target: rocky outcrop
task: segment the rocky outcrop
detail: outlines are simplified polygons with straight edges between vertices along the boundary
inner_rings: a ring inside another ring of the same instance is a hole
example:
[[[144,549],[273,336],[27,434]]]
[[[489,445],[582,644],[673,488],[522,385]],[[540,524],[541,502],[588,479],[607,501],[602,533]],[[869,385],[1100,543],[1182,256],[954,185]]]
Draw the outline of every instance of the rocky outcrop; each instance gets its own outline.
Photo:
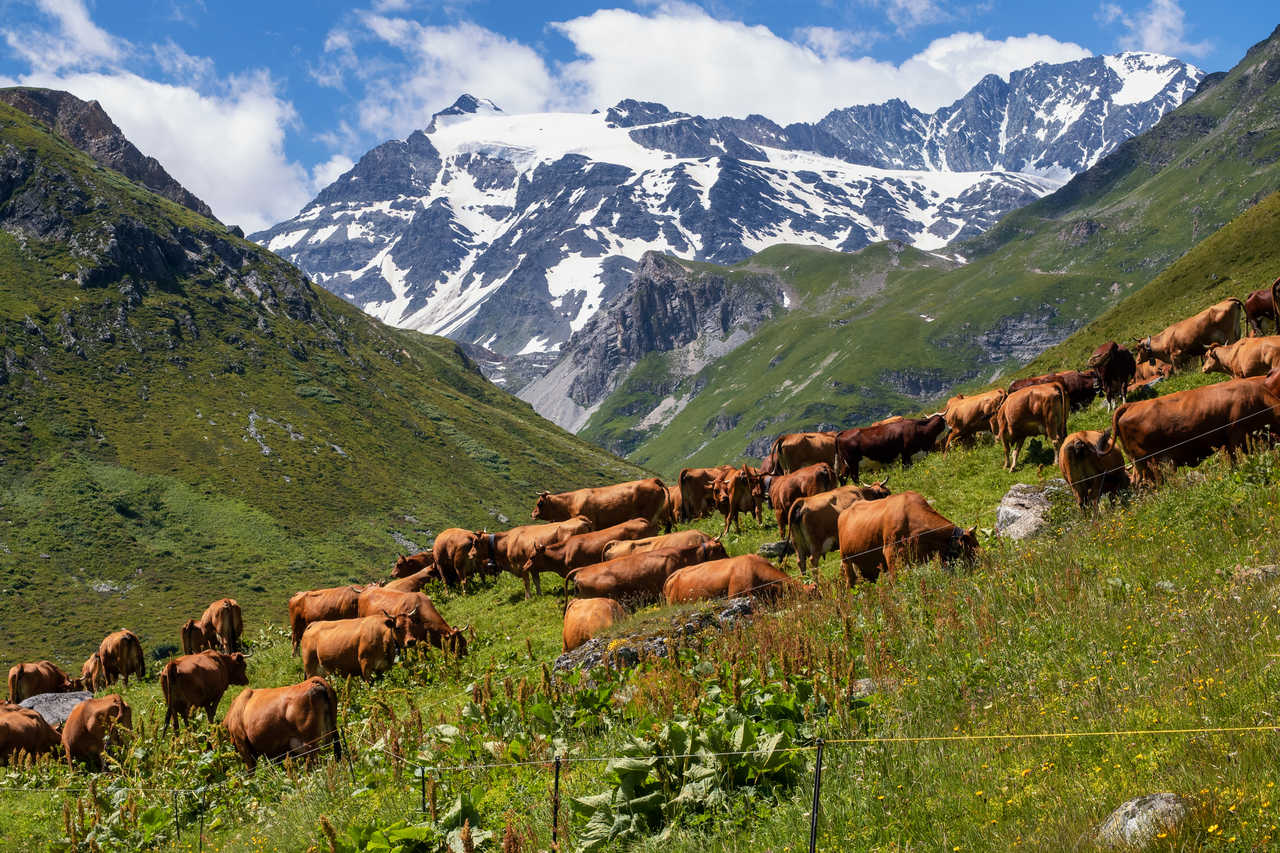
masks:
[[[1181,829],[1192,811],[1191,805],[1186,798],[1174,793],[1165,792],[1147,795],[1122,803],[1098,828],[1095,835],[1095,843],[1103,849],[1140,850],[1153,846],[1159,837],[1162,841],[1162,846],[1175,846],[1173,839]]]
[[[1023,483],[1014,484],[1001,500],[997,510],[996,533],[1005,538],[1017,540],[1028,538],[1044,530],[1050,524],[1051,496],[1065,492],[1065,480],[1055,478],[1040,486]]]
[[[93,694],[87,691],[39,694],[27,698],[20,702],[20,706],[34,710],[52,727],[57,728],[64,724],[73,709],[83,701],[93,698]]]
[[[155,158],[145,155],[127,139],[96,100],[86,102],[66,92],[32,87],[0,88],[0,100],[47,125],[60,136],[104,166],[120,173],[160,195],[211,219],[215,218],[210,208],[171,176]]]

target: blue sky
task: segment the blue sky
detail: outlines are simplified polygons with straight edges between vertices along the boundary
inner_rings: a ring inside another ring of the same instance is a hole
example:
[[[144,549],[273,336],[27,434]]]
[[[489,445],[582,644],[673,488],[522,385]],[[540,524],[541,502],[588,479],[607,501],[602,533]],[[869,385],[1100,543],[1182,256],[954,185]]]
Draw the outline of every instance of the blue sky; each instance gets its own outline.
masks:
[[[816,120],[832,108],[899,97],[926,111],[953,101],[988,72],[1002,75],[1040,60],[1053,62],[1124,50],[1146,50],[1173,55],[1211,71],[1227,69],[1280,22],[1273,2],[1212,3],[1189,0],[1096,0],[1055,3],[923,0],[708,0],[704,2],[523,2],[519,0],[366,0],[362,3],[214,0],[0,0],[0,84],[52,85],[100,101],[130,138],[208,202],[222,219],[254,230],[291,215],[370,147],[388,138],[405,136],[464,91],[491,98],[507,111],[604,109],[624,97],[656,100],[685,111],[719,115],[761,113],[779,121]]]

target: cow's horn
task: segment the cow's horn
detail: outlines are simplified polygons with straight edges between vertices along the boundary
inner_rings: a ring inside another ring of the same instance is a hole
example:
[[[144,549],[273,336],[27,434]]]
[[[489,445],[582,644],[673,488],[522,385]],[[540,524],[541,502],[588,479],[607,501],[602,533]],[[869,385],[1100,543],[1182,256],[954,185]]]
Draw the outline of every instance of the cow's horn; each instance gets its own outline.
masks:
[[[412,617],[418,613],[419,608],[420,607],[416,606],[405,615]]]
[[[887,487],[887,483],[889,482],[889,477],[887,474],[884,479],[878,484],[882,487]]]

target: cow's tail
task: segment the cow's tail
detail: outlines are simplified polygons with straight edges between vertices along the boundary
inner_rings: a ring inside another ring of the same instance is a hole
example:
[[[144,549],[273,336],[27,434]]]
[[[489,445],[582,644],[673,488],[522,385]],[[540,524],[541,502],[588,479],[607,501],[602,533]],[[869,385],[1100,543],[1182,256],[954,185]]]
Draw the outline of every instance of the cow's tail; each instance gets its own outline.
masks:
[[[321,679],[321,685],[316,685],[316,689],[312,693],[313,697],[318,691],[325,706],[322,718],[323,733],[317,747],[323,743],[323,736],[328,735],[332,738],[335,761],[340,761],[342,757],[342,738],[338,723],[338,713],[339,707],[336,692],[327,679]]]
[[[1246,321],[1246,313],[1244,303],[1239,297],[1229,297],[1227,301],[1234,303],[1235,313],[1235,321],[1233,325],[1234,339],[1226,343],[1231,343],[1242,338],[1242,326]],[[1273,294],[1273,306],[1276,287],[1274,282],[1272,288]]]
[[[159,681],[162,697],[166,705],[165,724],[166,729],[174,715],[171,695],[172,687],[172,681],[176,672],[176,664],[171,661],[162,667],[159,674]]]
[[[1103,433],[1095,445],[1095,449],[1099,455],[1110,453],[1115,446],[1118,434],[1118,425],[1121,415],[1126,411],[1130,404],[1124,403],[1117,407],[1113,412],[1111,428]]]
[[[145,656],[139,639],[133,635],[130,645],[133,656],[135,660],[139,678],[146,678],[146,671]]]
[[[796,532],[801,510],[803,499],[797,499],[791,504],[786,513],[787,519],[787,525],[786,540],[790,542],[794,551],[798,554],[799,550]]]
[[[564,600],[562,608],[562,621],[567,612],[567,608],[570,598],[570,585],[574,576],[582,567],[577,567],[566,572],[563,583],[563,588]]]
[[[15,704],[20,701],[18,697],[19,684],[21,677],[22,665],[18,664],[11,669],[8,676],[8,701]]]
[[[1060,382],[1052,383],[1057,386],[1058,394],[1061,404],[1061,414],[1059,422],[1059,431],[1060,441],[1065,438],[1068,433],[1068,418],[1070,411],[1070,397],[1068,392],[1064,383]]]
[[[774,460],[775,469],[779,471],[785,471],[782,465],[780,451],[780,447],[787,433],[782,433],[776,437],[770,447],[770,454],[774,455]]]

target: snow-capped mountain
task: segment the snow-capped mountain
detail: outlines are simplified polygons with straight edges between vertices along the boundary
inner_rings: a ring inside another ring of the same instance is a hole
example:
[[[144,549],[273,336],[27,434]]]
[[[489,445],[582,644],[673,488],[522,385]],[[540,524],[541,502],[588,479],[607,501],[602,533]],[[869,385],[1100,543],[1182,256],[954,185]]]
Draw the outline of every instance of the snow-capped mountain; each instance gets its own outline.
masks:
[[[655,250],[697,260],[733,263],[771,244],[796,241],[847,251],[892,238],[929,250],[982,232],[1004,214],[1055,189],[1190,96],[1204,72],[1177,60],[1151,54],[1129,53],[1017,70],[1008,81],[990,75],[956,103],[928,116],[899,101],[834,111],[815,124],[778,125],[763,117],[707,119],[628,99],[604,112],[507,115],[490,101],[466,95],[406,139],[389,141],[373,149],[294,217],[252,237],[311,273],[317,282],[391,324],[445,335],[507,355],[553,351],[624,287],[644,251]]]

